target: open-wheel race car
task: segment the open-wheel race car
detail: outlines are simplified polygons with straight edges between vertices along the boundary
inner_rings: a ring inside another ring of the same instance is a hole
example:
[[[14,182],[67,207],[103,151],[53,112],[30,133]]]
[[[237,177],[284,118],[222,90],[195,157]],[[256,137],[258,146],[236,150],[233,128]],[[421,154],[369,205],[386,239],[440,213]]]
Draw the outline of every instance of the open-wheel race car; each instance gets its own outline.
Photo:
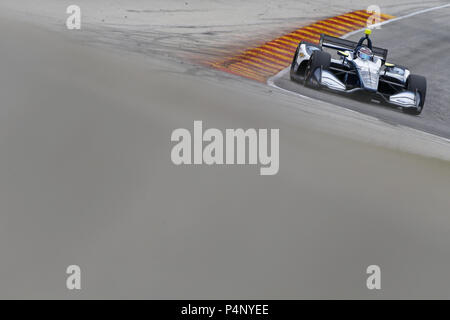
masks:
[[[427,86],[426,78],[420,75],[411,74],[409,69],[399,65],[395,65],[387,62],[388,50],[372,46],[372,42],[369,37],[371,30],[367,29],[364,36],[357,42],[351,41],[322,34],[318,45],[303,41],[299,43],[292,62],[290,72],[291,80],[318,88],[324,88],[338,92],[347,93],[356,93],[360,96],[373,100],[401,107],[404,112],[417,115],[422,112],[425,101]],[[335,50],[336,58],[324,49]]]

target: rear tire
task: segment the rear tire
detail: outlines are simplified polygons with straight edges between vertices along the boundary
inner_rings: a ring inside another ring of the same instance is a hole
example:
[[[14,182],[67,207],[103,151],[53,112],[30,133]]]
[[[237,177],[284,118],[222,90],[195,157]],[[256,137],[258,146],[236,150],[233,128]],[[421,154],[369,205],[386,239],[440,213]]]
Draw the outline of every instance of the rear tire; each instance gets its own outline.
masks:
[[[414,115],[418,115],[422,112],[425,101],[426,95],[427,85],[426,78],[420,75],[411,74],[408,78],[407,83],[407,90],[415,93],[418,92],[420,96],[420,100],[419,104],[417,108],[403,108],[403,112]]]

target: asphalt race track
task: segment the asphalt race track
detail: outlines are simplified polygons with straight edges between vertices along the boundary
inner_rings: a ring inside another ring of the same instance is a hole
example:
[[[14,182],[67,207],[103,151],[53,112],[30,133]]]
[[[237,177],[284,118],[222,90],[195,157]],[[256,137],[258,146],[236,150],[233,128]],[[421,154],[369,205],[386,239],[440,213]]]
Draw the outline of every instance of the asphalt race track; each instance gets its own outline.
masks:
[[[328,102],[376,117],[391,124],[400,124],[450,139],[450,87],[449,83],[450,75],[450,36],[449,31],[450,7],[421,14],[408,18],[383,25],[380,30],[374,30],[371,37],[375,46],[389,49],[388,62],[408,66],[412,73],[423,75],[427,78],[427,94],[425,107],[420,116],[413,116],[404,114],[397,108],[381,106],[376,103],[359,102],[355,99],[332,93],[314,90],[290,81],[288,73],[273,82],[279,87],[317,99]],[[362,36],[362,32],[347,38],[356,41]]]
[[[174,51],[180,43],[191,43],[199,52],[205,42],[196,42],[195,28],[185,27],[191,21],[203,25],[201,36],[211,43],[217,37],[224,38],[242,28],[240,22],[255,12],[253,6],[261,6],[262,22],[256,14],[254,28],[266,23],[264,11],[277,12],[273,1],[245,1],[246,9],[230,28],[220,21],[225,32],[209,35],[217,29],[209,26],[210,7],[220,5],[213,13],[220,18],[223,11],[232,15],[244,1],[196,1],[191,12],[185,2],[157,1],[164,12],[135,0],[79,0],[92,23],[74,33],[64,29],[65,7],[60,1],[32,1],[16,15],[14,9],[0,9],[0,298],[51,299],[281,299],[324,298],[331,299],[448,298],[450,294],[450,157],[428,155],[427,148],[449,155],[449,141],[432,144],[429,135],[397,127],[398,122],[448,136],[449,58],[448,9],[389,24],[374,33],[375,44],[390,48],[391,61],[409,64],[414,72],[428,76],[429,88],[424,114],[417,118],[375,105],[367,105],[324,93],[305,90],[285,79],[278,82],[284,87],[317,96],[319,100],[301,98],[260,83],[187,62],[153,56],[162,49],[149,37],[142,40],[151,50],[136,41],[124,44],[114,31],[120,28],[120,35],[133,35],[132,27],[115,25],[113,31],[103,26],[102,5],[117,13],[118,21],[132,20],[130,9],[140,10],[143,36],[150,29],[145,10],[156,19],[163,37],[170,39],[172,28],[177,35],[169,44]],[[171,162],[171,133],[178,128],[192,129],[195,120],[202,120],[207,128],[275,128],[280,130],[280,170],[275,176],[260,176],[258,165],[210,166],[205,165],[177,166]],[[284,18],[306,23],[354,9],[354,1],[343,0],[332,12],[328,2],[312,3],[293,0],[282,0],[285,10],[270,20],[272,27]],[[440,1],[402,2],[402,6],[381,0],[392,15],[444,4]],[[66,267],[74,264],[81,267],[81,291],[66,290]],[[367,266],[375,264],[381,267],[381,291],[367,290]],[[384,119],[391,124],[327,103],[323,99]],[[301,6],[308,7],[309,15],[303,20]],[[8,1],[12,8],[25,2],[12,0]],[[114,39],[106,45],[97,39]],[[176,42],[186,33],[185,42]],[[89,4],[100,7],[89,11]],[[405,152],[411,147],[419,152]]]

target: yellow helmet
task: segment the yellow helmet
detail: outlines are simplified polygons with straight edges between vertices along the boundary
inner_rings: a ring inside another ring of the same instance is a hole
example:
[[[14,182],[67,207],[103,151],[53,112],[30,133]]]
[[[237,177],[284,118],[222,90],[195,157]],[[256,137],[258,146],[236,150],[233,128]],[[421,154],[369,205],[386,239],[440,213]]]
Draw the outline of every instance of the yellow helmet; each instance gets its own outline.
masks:
[[[370,35],[372,32],[372,30],[368,28],[364,30],[366,31],[364,32],[366,35]]]

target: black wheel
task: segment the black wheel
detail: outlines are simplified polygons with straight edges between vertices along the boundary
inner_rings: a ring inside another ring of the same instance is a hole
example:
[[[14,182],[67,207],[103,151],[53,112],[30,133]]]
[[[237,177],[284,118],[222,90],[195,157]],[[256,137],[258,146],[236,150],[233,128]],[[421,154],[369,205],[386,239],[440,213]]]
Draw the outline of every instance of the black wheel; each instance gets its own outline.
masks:
[[[296,76],[302,76],[304,75],[305,67],[302,62],[302,66],[298,65],[297,60],[301,45],[304,44],[309,47],[314,47],[320,49],[320,47],[315,44],[304,41],[301,41],[297,47],[297,48],[293,57],[290,70],[290,76],[291,80],[295,80]]]
[[[418,115],[422,112],[425,101],[427,85],[426,78],[420,75],[411,74],[408,78],[407,83],[407,90],[416,93],[420,94],[419,95],[420,100],[417,108],[403,108],[404,112],[409,114]]]
[[[314,73],[317,68],[321,68],[323,70],[328,70],[331,64],[331,54],[327,52],[317,50],[313,52],[309,61],[309,62],[305,76],[305,81],[306,83],[311,82]]]
[[[294,75],[297,74],[296,69],[298,68],[297,63],[297,58],[299,51],[301,43],[297,46],[297,48],[293,57],[293,59],[291,65],[290,72],[290,76],[291,80],[294,80]]]

